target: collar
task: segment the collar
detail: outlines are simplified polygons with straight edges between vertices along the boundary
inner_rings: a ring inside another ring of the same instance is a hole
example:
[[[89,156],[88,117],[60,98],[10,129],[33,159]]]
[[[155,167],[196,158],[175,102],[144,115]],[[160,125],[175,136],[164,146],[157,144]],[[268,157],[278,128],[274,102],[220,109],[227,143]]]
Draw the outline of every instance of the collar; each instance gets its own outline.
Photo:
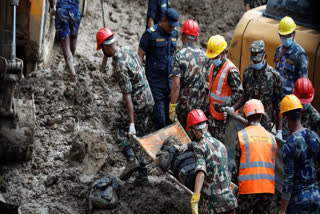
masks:
[[[295,48],[296,44],[295,39],[292,44],[288,49],[285,54],[291,54]],[[284,47],[282,43],[280,47],[281,52],[285,53],[283,51],[283,47]]]
[[[203,134],[200,139],[200,141],[205,138],[212,137],[210,133],[208,131],[204,133]]]
[[[118,61],[120,57],[121,53],[120,48],[118,47],[116,47],[115,53],[113,57],[113,61]]]
[[[156,30],[158,30],[161,35],[171,35],[171,33],[168,33],[163,30],[163,29],[160,25],[159,23],[156,28]]]
[[[190,42],[185,44],[182,46],[187,48],[188,47],[195,48],[196,46],[195,42]]]
[[[257,125],[261,126],[260,122],[254,121],[250,122],[249,125],[249,126],[253,125],[251,126]]]
[[[226,57],[220,61],[222,61],[222,62],[219,66],[215,66],[214,69],[215,70],[221,71],[220,70],[221,68],[224,64],[226,62],[227,58]],[[212,58],[212,60],[213,60],[213,59]],[[213,63],[212,62],[212,64],[213,64]]]

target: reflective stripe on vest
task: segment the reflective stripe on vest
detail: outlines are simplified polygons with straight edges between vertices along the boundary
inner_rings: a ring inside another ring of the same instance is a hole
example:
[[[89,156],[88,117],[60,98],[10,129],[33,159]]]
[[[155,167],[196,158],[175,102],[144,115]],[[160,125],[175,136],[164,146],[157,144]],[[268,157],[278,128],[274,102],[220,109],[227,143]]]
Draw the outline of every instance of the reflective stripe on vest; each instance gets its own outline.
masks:
[[[258,125],[259,126],[250,126],[238,132],[238,137],[240,145],[241,152],[239,176],[239,194],[271,193],[274,193],[275,185],[275,157],[277,146],[273,135],[265,130],[263,127]],[[250,147],[253,147],[253,151],[250,151]],[[251,152],[256,152],[255,154]]]
[[[208,97],[210,105],[209,107],[209,111],[214,118],[218,120],[224,120],[224,118],[223,113],[216,112],[214,108],[214,103],[216,103],[221,104],[219,103],[230,101],[232,93],[231,87],[228,85],[227,80],[229,72],[231,68],[236,68],[233,63],[229,60],[227,59],[217,74],[214,80],[212,79],[213,75],[214,65],[212,64],[210,68],[209,79],[209,87],[210,91],[209,92]]]

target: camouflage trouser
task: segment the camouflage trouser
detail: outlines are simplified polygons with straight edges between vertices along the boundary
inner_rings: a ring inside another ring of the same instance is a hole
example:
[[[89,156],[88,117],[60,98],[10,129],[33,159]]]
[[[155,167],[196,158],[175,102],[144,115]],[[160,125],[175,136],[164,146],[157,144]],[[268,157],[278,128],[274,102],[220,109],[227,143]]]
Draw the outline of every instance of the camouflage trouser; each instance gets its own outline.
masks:
[[[129,117],[127,111],[127,110],[124,106],[119,109],[119,112],[120,118],[117,119],[114,125],[114,135],[116,143],[124,150],[128,148],[128,147],[132,147],[134,151],[135,155],[139,162],[145,163],[144,162],[144,152],[143,150],[133,138],[128,136],[129,124]],[[136,134],[136,136],[141,137],[151,132],[152,128],[152,122],[151,118],[152,112],[152,108],[150,109],[145,109],[138,111],[135,110],[134,115]]]
[[[208,121],[208,130],[211,134],[213,137],[217,139],[223,143],[224,143],[224,139],[225,125],[225,121],[220,120],[216,120],[210,115],[209,114]]]
[[[289,202],[286,212],[288,214],[316,214],[319,212],[320,204],[320,193],[318,188],[314,187],[309,189],[293,193]]]
[[[261,194],[248,194],[250,195],[244,194],[239,194],[238,200],[239,208],[239,213],[242,214],[257,214],[255,213],[264,214],[278,214],[280,210],[280,199],[278,199],[276,195],[271,194],[267,193],[263,193]]]

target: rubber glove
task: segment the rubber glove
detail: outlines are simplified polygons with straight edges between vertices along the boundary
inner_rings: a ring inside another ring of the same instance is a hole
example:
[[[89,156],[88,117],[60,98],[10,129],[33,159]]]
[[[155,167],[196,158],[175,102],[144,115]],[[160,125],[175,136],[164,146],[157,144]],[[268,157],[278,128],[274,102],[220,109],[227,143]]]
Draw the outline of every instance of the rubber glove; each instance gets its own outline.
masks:
[[[130,123],[128,135],[131,136],[136,134],[136,132],[134,123]]]
[[[283,140],[282,131],[283,130],[277,130],[276,134],[276,138],[281,139],[279,140]]]
[[[174,122],[176,115],[176,108],[177,104],[174,104],[170,103],[169,108],[169,117],[172,122]]]
[[[184,153],[188,148],[187,144],[181,144],[183,145],[178,146],[180,145],[174,145],[177,150],[182,153]]]
[[[224,118],[227,119],[228,114],[231,114],[235,112],[235,109],[232,107],[226,106],[225,109],[224,114]]]
[[[191,204],[192,214],[198,214],[198,205],[200,198],[200,194],[196,193],[193,193],[193,195],[191,199]]]

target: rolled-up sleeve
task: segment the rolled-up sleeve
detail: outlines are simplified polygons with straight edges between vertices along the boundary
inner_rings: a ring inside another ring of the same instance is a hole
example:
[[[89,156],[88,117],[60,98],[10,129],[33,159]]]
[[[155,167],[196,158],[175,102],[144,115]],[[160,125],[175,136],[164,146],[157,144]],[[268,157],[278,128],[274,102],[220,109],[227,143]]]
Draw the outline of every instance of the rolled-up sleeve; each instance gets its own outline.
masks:
[[[298,60],[297,66],[296,70],[297,70],[299,74],[299,78],[305,77],[308,78],[308,58],[306,54],[307,53],[303,53],[299,55]]]
[[[199,171],[203,171],[206,175],[207,174],[206,163],[205,159],[204,152],[200,147],[196,146],[194,149],[195,160],[196,166],[195,171],[197,175],[198,170]]]
[[[147,53],[150,43],[150,41],[151,37],[150,39],[151,34],[146,31],[142,36],[140,40],[139,47],[146,53]]]
[[[235,68],[231,68],[228,75],[228,83],[232,90],[231,101],[225,102],[228,103],[226,104],[230,106],[232,105],[239,100],[242,95],[243,97],[243,88],[239,73]]]
[[[157,0],[149,0],[148,3],[148,5],[147,18],[152,17],[153,19],[154,20],[156,16],[157,10]]]

